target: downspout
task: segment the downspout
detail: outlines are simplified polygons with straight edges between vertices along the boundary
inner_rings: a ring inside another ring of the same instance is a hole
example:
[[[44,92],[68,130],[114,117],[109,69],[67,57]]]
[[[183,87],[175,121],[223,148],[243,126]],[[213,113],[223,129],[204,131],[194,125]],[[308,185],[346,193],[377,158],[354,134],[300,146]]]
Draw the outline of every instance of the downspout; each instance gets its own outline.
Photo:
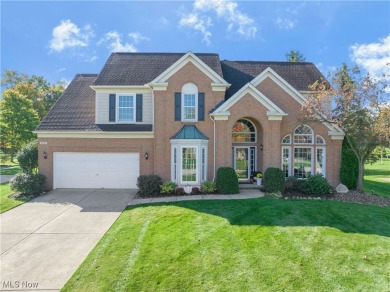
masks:
[[[214,128],[213,135],[213,153],[213,181],[215,182],[216,163],[216,128],[215,121],[210,114],[209,118],[213,121],[213,130]]]

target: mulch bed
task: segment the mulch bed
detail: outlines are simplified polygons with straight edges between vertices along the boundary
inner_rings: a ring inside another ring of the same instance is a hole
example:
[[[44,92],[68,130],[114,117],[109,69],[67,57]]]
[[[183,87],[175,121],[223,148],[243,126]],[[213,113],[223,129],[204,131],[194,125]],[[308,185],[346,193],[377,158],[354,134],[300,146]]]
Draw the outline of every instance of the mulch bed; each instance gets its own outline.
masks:
[[[344,202],[364,204],[369,205],[373,205],[385,207],[390,207],[390,197],[383,197],[373,194],[366,193],[362,193],[355,191],[349,191],[348,193],[342,194],[336,193],[326,197],[322,197],[310,196],[307,195],[294,190],[286,190],[283,195],[282,199],[308,199],[327,200],[331,200]]]
[[[208,193],[198,192],[197,193],[193,193],[189,194],[185,193],[179,194],[174,193],[166,194],[161,194],[161,193],[157,195],[141,195],[138,193],[137,193],[135,198],[137,199],[150,198],[157,198],[174,197],[180,197],[192,195],[209,195]],[[220,195],[220,193],[215,192],[210,194],[216,195]]]

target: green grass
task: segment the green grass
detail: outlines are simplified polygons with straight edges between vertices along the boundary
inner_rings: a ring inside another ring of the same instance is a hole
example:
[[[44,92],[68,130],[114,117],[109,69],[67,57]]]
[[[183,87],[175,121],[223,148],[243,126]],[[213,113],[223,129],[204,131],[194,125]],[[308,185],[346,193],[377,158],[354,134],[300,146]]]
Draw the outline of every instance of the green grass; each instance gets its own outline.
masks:
[[[21,172],[22,171],[20,167],[18,166],[15,166],[5,169],[0,170],[0,175],[13,175]]]
[[[10,189],[8,181],[5,183],[0,184],[0,213],[2,213],[22,204],[27,201],[29,200],[27,199],[21,199],[9,198],[7,197],[13,193],[14,192]]]
[[[383,163],[380,162],[380,160],[374,164],[366,164],[365,167],[364,186],[363,184],[364,191],[365,191],[377,194],[381,196],[385,196],[390,197],[390,159],[383,159]]]
[[[387,291],[390,285],[390,208],[343,203],[332,201],[251,199],[247,200],[205,201],[191,201],[129,207],[122,214],[89,255],[65,286],[63,291]]]

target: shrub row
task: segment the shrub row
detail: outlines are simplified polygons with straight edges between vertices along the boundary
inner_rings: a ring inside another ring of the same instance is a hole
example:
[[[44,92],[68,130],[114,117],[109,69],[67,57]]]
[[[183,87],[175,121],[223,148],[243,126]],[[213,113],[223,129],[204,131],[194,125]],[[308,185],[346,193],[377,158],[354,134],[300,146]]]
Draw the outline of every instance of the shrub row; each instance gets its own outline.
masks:
[[[304,193],[305,194],[313,196],[326,196],[331,194],[332,192],[332,188],[330,184],[328,183],[327,179],[320,175],[311,175],[306,179],[294,179],[293,182],[293,188]]]

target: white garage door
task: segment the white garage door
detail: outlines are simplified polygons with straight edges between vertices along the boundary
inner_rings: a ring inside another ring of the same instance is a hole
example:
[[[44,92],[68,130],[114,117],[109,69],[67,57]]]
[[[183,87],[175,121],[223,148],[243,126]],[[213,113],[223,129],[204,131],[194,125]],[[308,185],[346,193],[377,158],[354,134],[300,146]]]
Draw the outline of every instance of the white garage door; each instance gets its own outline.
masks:
[[[55,152],[53,157],[53,166],[54,188],[136,188],[136,184],[139,173],[139,153],[85,153],[63,152]]]

